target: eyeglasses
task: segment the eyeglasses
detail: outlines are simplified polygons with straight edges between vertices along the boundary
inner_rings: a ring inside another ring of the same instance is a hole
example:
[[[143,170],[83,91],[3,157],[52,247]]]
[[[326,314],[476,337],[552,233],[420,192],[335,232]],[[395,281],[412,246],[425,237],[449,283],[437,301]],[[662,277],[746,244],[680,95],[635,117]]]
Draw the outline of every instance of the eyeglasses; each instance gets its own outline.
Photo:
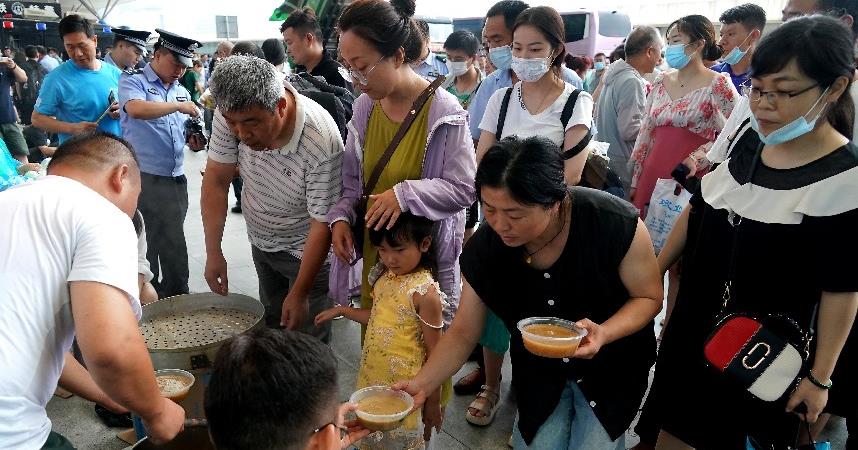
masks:
[[[352,68],[348,69],[349,74],[353,82],[356,82],[364,86],[368,85],[368,75],[387,57],[383,56],[365,72],[367,73],[362,73]]]
[[[751,102],[755,103],[759,102],[764,96],[770,105],[775,106],[788,101],[792,98],[807,92],[820,85],[816,83],[804,89],[794,92],[772,91],[763,91],[754,87],[743,86],[743,93]]]
[[[340,425],[335,422],[330,422],[318,428],[313,430],[311,434],[315,434],[325,429],[329,426],[335,426],[339,432],[340,436],[340,441],[343,441],[348,435],[348,428],[344,426]]]

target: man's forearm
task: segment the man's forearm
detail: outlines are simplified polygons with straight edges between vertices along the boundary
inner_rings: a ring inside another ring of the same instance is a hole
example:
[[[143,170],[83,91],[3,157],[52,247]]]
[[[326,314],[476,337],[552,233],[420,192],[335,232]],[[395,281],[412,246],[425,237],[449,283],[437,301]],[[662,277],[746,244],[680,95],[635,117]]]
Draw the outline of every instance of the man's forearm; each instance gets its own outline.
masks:
[[[306,297],[312,289],[315,279],[324,263],[327,257],[331,243],[331,233],[326,223],[321,222],[314,219],[310,219],[310,227],[304,249],[298,274],[295,281],[294,286],[290,289],[290,293]]]
[[[146,120],[156,119],[179,111],[179,104],[172,102],[153,102],[142,100],[130,100],[125,104],[124,108],[127,114],[133,119]]]
[[[210,177],[203,176],[201,199],[201,209],[205,240],[206,254],[222,254],[221,246],[225,225],[228,206],[228,187],[221,186],[213,173]]]
[[[64,366],[58,384],[61,387],[86,400],[104,405],[110,409],[115,409],[115,404],[94,381],[89,373],[70,353],[66,353]]]
[[[72,124],[58,120],[55,118],[34,111],[31,119],[34,126],[51,133],[73,134],[73,132],[70,128]]]
[[[12,72],[13,72],[14,75],[17,83],[26,83],[28,80],[26,73],[20,66],[16,65]]]
[[[70,283],[70,296],[78,341],[92,378],[108,397],[147,420],[159,416],[163,411],[163,403],[153,375],[154,370],[144,341],[137,325],[137,321],[127,303],[126,294],[111,286],[96,282],[79,281]]]

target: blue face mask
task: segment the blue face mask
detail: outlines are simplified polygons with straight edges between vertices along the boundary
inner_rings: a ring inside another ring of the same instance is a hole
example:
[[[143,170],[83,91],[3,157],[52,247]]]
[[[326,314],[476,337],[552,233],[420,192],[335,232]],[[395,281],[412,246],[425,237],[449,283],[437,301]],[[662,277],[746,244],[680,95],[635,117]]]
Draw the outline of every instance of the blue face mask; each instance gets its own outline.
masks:
[[[760,126],[755,116],[751,114],[751,126],[758,134],[761,141],[767,145],[776,145],[791,141],[808,133],[813,130],[817,121],[825,111],[824,107],[812,121],[808,122],[804,114],[788,124],[772,132],[765,137],[760,130]],[[811,112],[830,89],[826,88],[822,94],[813,105],[810,109],[807,114]]]
[[[665,49],[665,60],[670,67],[679,70],[685,67],[690,61],[690,56],[685,54],[685,48],[688,44],[673,44],[667,46]]]
[[[492,63],[496,69],[504,71],[510,69],[512,60],[511,46],[501,46],[489,50],[489,56]]]
[[[747,54],[750,49],[743,51],[739,49],[747,40],[751,36],[749,35],[743,42],[736,47],[731,50],[721,61],[731,66],[736,64]]]
[[[602,61],[596,61],[594,64],[594,68],[596,71],[600,71],[606,68],[606,63]]]

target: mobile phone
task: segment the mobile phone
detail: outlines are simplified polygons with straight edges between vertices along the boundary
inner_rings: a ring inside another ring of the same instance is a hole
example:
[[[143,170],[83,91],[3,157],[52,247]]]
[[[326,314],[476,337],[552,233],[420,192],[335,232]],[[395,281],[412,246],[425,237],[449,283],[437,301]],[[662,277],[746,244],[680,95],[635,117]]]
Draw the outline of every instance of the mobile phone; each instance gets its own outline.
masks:
[[[0,63],[4,63],[10,60],[10,57],[0,56]]]

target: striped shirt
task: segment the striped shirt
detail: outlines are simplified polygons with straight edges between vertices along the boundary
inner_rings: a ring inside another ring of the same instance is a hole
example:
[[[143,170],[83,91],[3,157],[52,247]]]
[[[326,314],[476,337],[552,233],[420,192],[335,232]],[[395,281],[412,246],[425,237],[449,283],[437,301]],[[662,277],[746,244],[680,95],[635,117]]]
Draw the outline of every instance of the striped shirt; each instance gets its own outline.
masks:
[[[341,177],[343,146],[339,131],[333,119],[324,108],[312,100],[300,94],[288,83],[284,83],[296,100],[296,122],[292,138],[285,146],[275,150],[253,150],[236,139],[219,110],[215,110],[208,157],[215,162],[239,165],[244,184],[241,201],[249,238],[252,245],[265,252],[285,251],[300,259],[308,235],[311,218],[326,223],[326,214],[339,198],[342,186]]]

